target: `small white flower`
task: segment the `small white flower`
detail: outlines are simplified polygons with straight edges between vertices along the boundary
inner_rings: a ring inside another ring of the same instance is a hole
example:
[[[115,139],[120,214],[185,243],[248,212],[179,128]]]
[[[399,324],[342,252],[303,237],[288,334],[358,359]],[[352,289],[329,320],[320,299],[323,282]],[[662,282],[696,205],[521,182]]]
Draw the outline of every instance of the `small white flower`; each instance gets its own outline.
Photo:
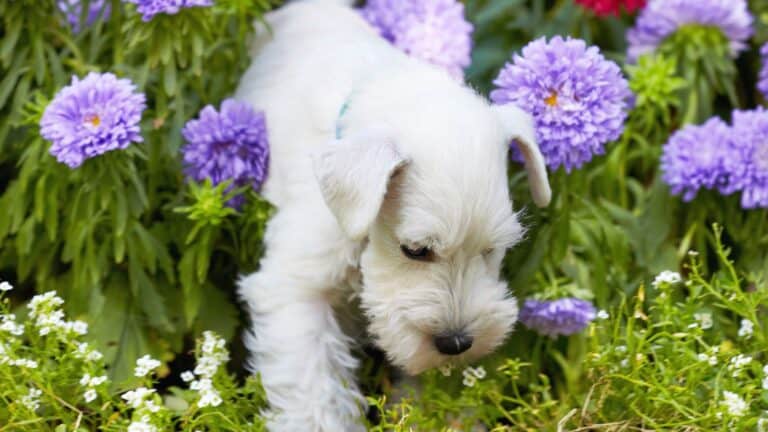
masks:
[[[762,382],[762,387],[764,390],[768,390],[768,377],[765,377]]]
[[[147,374],[161,366],[161,362],[157,360],[152,358],[148,355],[144,355],[144,356],[138,359],[134,371],[135,376],[139,377],[143,377],[147,375]]]
[[[462,381],[465,386],[469,387],[473,387],[476,383],[477,379],[472,375],[464,375],[463,381]]]
[[[93,389],[88,389],[84,394],[83,396],[86,402],[89,403],[96,399],[98,395],[97,396],[97,392]]]
[[[39,399],[42,394],[41,390],[34,388],[29,388],[28,393],[21,398],[20,401],[23,405],[30,409],[30,410],[35,411],[40,407],[40,403]]]
[[[127,432],[157,432],[157,428],[149,422],[150,420],[148,416],[143,416],[140,421],[136,422],[132,422],[128,427]]]
[[[107,381],[107,377],[105,376],[92,377],[87,373],[80,379],[80,385],[86,387],[94,387],[102,384]]]
[[[486,377],[486,373],[485,369],[481,366],[478,366],[478,367],[474,369],[474,374],[476,378],[481,379],[485,378]]]
[[[446,377],[447,377],[451,376],[453,368],[454,367],[450,364],[443,364],[438,368],[442,375]]]
[[[695,329],[695,328],[699,327],[699,324],[697,323],[692,323],[687,326],[687,328],[691,329]]]
[[[722,403],[725,408],[730,415],[736,417],[740,417],[744,415],[748,409],[748,405],[741,397],[734,393],[727,391],[723,391],[723,399]]]
[[[747,339],[751,338],[754,328],[754,324],[750,321],[746,319],[742,319],[740,327],[738,331],[738,336]]]
[[[214,407],[219,405],[223,402],[217,390],[209,389],[201,392],[201,396],[198,402],[198,407],[214,406]]]
[[[718,362],[717,356],[713,355],[709,357],[709,363],[711,366],[715,366]]]
[[[767,377],[768,375],[768,364],[766,364],[763,368],[763,372]]]
[[[79,335],[83,335],[87,334],[88,329],[88,325],[85,322],[77,320],[77,321],[72,322],[72,330]]]
[[[735,378],[741,375],[743,368],[752,362],[752,357],[741,354],[731,357],[730,363],[728,366],[728,370],[732,371],[732,376]]]
[[[204,356],[199,358],[196,366],[194,370],[194,373],[201,376],[210,378],[215,374],[221,364],[218,358],[209,356]]]
[[[620,366],[623,368],[627,368],[629,365],[629,361],[628,359],[624,359],[620,362]]]
[[[713,324],[712,315],[709,313],[696,313],[695,312],[694,317],[699,323],[702,329],[705,330],[712,328]]]
[[[682,282],[682,277],[678,272],[668,271],[663,271],[655,277],[652,283],[653,288],[658,289],[662,284],[673,285]]]
[[[194,375],[191,371],[183,371],[180,376],[183,381],[185,382],[189,382],[193,380],[194,380],[195,376]]]
[[[690,256],[692,256],[694,257],[699,255],[699,252],[694,250],[690,250],[686,253]]]
[[[93,350],[88,353],[85,357],[86,360],[91,361],[97,361],[103,358],[103,357],[102,353],[96,350]]]
[[[9,282],[5,281],[1,282],[0,283],[0,291],[6,292],[12,290],[13,288],[13,287]]]
[[[761,418],[758,420],[757,427],[757,432],[768,432],[768,418]],[[768,412],[765,413],[768,414]]]
[[[620,345],[615,347],[615,351],[618,353],[626,353],[627,351],[627,347],[624,345]]]
[[[34,360],[21,358],[22,359],[14,359],[9,361],[9,364],[17,366],[22,367],[33,369],[35,369],[38,367],[38,363]]]
[[[700,361],[705,362],[709,360],[709,356],[707,354],[703,353],[699,353],[696,358]]]
[[[159,411],[161,407],[157,406],[153,400],[148,400],[144,403],[144,407],[150,411],[150,412],[155,413]]]
[[[190,387],[192,390],[203,391],[212,389],[213,387],[211,379],[207,378],[204,378],[199,380],[193,381],[191,382]]]
[[[4,331],[10,333],[11,335],[18,336],[22,335],[24,332],[24,325],[16,323],[13,319],[16,317],[12,314],[10,315],[5,315],[2,317],[3,321],[0,325],[0,331]]]
[[[597,314],[597,318],[601,320],[605,320],[609,318],[610,316],[608,312],[604,310],[600,310]]]
[[[134,390],[126,392],[121,396],[131,407],[135,408],[139,408],[144,405],[144,399],[154,393],[156,389],[149,389],[145,387],[139,387]]]

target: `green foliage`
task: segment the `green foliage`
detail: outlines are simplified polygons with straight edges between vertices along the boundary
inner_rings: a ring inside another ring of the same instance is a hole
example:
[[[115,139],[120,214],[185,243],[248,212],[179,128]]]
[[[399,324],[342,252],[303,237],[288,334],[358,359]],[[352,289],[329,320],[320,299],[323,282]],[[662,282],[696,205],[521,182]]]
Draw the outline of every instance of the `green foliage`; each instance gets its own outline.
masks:
[[[648,288],[643,288],[608,312],[608,317],[594,322],[582,336],[572,338],[569,349],[562,353],[557,340],[547,340],[515,359],[498,356],[482,362],[489,373],[482,378],[468,380],[467,376],[474,376],[477,368],[468,368],[447,378],[435,370],[422,379],[419,391],[388,405],[383,397],[371,401],[384,411],[382,422],[372,430],[380,431],[439,430],[471,430],[478,424],[488,425],[491,431],[632,430],[745,431],[768,425],[768,351],[768,327],[763,313],[768,304],[768,290],[763,279],[756,287],[745,284],[728,259],[728,251],[720,241],[720,229],[716,228],[715,235],[717,259],[723,270],[709,278],[703,274],[700,254],[690,254],[686,280],[679,283],[657,281]],[[565,372],[566,383],[558,385],[540,370],[542,355],[552,356]],[[727,404],[726,392],[731,392],[744,402],[743,413],[736,404]],[[745,320],[752,324],[752,332],[744,332]]]
[[[2,299],[2,314],[13,309],[27,328],[22,337],[8,332],[10,317],[0,323],[0,347],[9,359],[36,359],[37,369],[0,361],[0,430],[122,430],[143,417],[120,396],[130,389],[157,383],[134,375],[135,360],[147,354],[164,362],[155,376],[164,380],[151,400],[164,411],[151,419],[166,430],[263,430],[263,419],[256,417],[265,400],[256,378],[242,382],[219,370],[213,381],[224,402],[216,407],[199,407],[200,393],[171,383],[181,371],[167,369],[192,349],[192,340],[208,329],[231,341],[244,323],[236,303],[235,278],[256,268],[265,224],[274,209],[253,191],[185,181],[179,157],[182,126],[206,104],[217,104],[231,93],[249,61],[247,43],[262,14],[278,2],[270,0],[217,0],[212,8],[191,8],[143,22],[132,6],[111,0],[111,16],[73,35],[53,1],[14,0],[0,3],[0,275],[17,282],[12,301]],[[591,300],[611,318],[594,322],[584,334],[554,340],[519,328],[500,351],[477,367],[425,374],[416,393],[391,389],[381,376],[365,377],[367,387],[386,390],[369,396],[383,418],[372,430],[469,430],[481,423],[492,430],[623,430],[635,428],[667,430],[755,430],[768,409],[763,367],[768,362],[767,331],[768,218],[765,211],[741,211],[736,198],[703,193],[686,205],[670,195],[657,170],[662,144],[682,125],[755,104],[756,51],[731,59],[723,34],[710,28],[687,26],[668,38],[656,53],[624,67],[635,97],[623,136],[581,171],[551,173],[554,197],[549,209],[531,209],[524,172],[514,163],[510,168],[510,189],[528,229],[526,240],[508,253],[502,273],[517,297],[554,298],[567,295]],[[142,124],[143,143],[89,160],[74,171],[55,161],[39,134],[39,119],[49,101],[71,78],[92,71],[110,71],[134,81],[149,100]],[[475,26],[473,62],[467,73],[472,86],[487,93],[499,68],[534,37],[568,34],[598,45],[606,56],[623,64],[629,16],[597,19],[570,0],[466,0],[466,13]],[[87,336],[41,334],[22,305],[36,292],[55,291],[65,299],[66,314],[90,324]],[[755,46],[768,39],[768,0],[750,1],[757,18]],[[80,380],[85,373],[109,378],[97,388],[98,402],[86,403]],[[736,417],[723,408],[724,391],[732,392],[748,404],[748,414]],[[685,284],[651,283],[664,270],[683,271]],[[90,362],[75,353],[84,339],[104,357]],[[32,389],[40,390],[41,409],[31,411],[22,402]],[[753,360],[738,373],[728,367],[739,353]],[[752,337],[738,336],[744,319],[754,324]],[[701,319],[709,313],[714,326],[705,329]],[[228,207],[234,198],[244,198],[242,207]],[[716,221],[725,231],[709,229]],[[232,363],[241,372],[242,360]]]
[[[232,196],[223,197],[223,189],[184,183],[178,156],[181,126],[206,103],[217,103],[231,93],[249,60],[246,43],[253,30],[253,22],[272,6],[268,0],[221,0],[212,8],[189,8],[175,15],[160,15],[145,24],[131,5],[112,0],[109,20],[86,27],[80,34],[73,34],[53,1],[37,2],[11,1],[0,4],[3,37],[0,53],[0,187],[0,268],[15,272],[15,279],[40,292],[54,289],[66,297],[68,312],[76,316],[105,317],[94,324],[93,341],[106,352],[112,378],[129,377],[132,362],[139,354],[149,352],[167,359],[183,349],[185,334],[212,327],[231,338],[238,323],[238,311],[232,300],[234,275],[253,269],[259,257],[261,232],[269,213],[269,205],[252,197],[240,213],[220,205]],[[50,98],[75,75],[81,76],[92,70],[113,72],[134,81],[149,101],[142,126],[145,143],[86,162],[80,169],[71,170],[48,155],[48,144],[38,136],[38,121]],[[204,299],[219,309],[213,314],[206,311]]]
[[[223,339],[208,331],[198,343],[195,352],[198,365],[190,376],[189,388],[171,387],[165,395],[160,395],[153,387],[157,382],[155,371],[161,363],[149,357],[129,365],[132,377],[128,380],[115,381],[104,364],[109,357],[82,340],[82,331],[72,330],[74,322],[66,321],[58,308],[60,301],[53,292],[33,298],[29,311],[30,319],[21,324],[9,313],[10,301],[0,292],[0,370],[0,430],[37,432],[42,430],[59,431],[124,431],[131,425],[144,424],[154,426],[152,430],[265,431],[263,420],[258,415],[258,407],[264,406],[265,398],[258,379],[252,376],[242,384],[224,370],[223,363],[229,358]]]

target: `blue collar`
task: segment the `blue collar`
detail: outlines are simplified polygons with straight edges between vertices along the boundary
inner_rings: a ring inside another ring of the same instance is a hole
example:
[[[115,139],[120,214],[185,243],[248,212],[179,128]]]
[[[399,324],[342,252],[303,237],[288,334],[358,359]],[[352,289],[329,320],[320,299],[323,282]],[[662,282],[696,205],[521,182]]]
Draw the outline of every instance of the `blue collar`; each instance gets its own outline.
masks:
[[[343,117],[348,110],[350,101],[348,97],[344,102],[340,109],[336,119],[335,126],[335,137],[338,141],[342,138],[342,134],[343,130],[342,131],[341,121]]]

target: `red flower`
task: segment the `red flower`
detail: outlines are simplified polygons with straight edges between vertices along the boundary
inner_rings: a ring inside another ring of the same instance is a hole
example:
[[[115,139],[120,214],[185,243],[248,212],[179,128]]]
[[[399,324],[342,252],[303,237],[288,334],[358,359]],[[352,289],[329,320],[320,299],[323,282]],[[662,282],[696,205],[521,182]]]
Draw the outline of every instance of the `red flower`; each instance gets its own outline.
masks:
[[[645,0],[576,0],[577,3],[591,10],[598,16],[605,16],[610,14],[619,15],[623,9],[629,13],[631,13],[645,6]]]

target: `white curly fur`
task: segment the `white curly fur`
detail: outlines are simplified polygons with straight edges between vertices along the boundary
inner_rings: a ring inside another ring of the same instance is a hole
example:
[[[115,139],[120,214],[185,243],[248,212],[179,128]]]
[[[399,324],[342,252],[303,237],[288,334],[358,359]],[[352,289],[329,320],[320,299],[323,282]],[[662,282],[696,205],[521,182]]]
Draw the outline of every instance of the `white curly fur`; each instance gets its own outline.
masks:
[[[252,317],[252,330],[246,339],[252,371],[260,373],[271,405],[269,427],[273,431],[363,431],[361,419],[365,404],[355,381],[356,360],[349,351],[354,342],[337,323],[338,310],[357,295],[368,320],[368,333],[396,365],[413,374],[449,362],[462,362],[487,354],[502,342],[517,319],[517,305],[498,275],[504,251],[521,239],[523,231],[510,202],[506,177],[507,145],[513,137],[522,143],[535,202],[546,205],[550,193],[541,156],[534,141],[530,118],[513,106],[492,107],[480,96],[442,71],[409,58],[381,39],[354,11],[331,0],[294,2],[268,15],[269,30],[261,34],[254,45],[254,59],[235,96],[266,112],[271,149],[270,173],[262,194],[277,207],[265,233],[266,252],[258,272],[241,279],[240,292]],[[456,357],[440,354],[433,345],[433,335],[461,329],[474,338],[472,348]],[[399,250],[401,245],[433,248],[435,260],[427,263],[410,260]],[[349,107],[339,119],[344,103]]]

